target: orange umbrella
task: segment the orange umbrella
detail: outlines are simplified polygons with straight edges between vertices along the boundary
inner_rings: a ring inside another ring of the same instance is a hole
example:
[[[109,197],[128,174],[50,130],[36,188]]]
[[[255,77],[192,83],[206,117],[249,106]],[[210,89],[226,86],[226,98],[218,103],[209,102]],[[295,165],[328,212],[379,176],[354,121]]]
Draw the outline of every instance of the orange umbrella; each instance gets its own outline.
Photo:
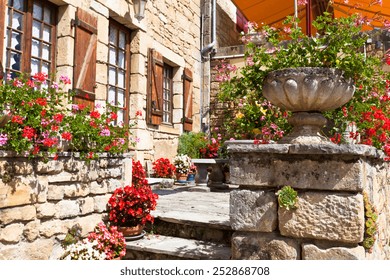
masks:
[[[280,24],[287,15],[294,15],[294,0],[281,0],[277,1],[273,0],[232,0],[249,21],[257,22],[259,24],[264,23],[270,25]],[[381,20],[386,19],[390,20],[390,0],[382,0],[382,5],[369,5],[379,1],[373,0],[351,0],[347,1],[341,0],[335,0],[335,10],[334,12],[336,17],[340,17],[348,14],[352,12],[358,12],[367,17],[381,19]],[[328,1],[326,0],[311,0],[311,13],[315,16],[326,10]],[[306,9],[303,5],[298,8],[298,15],[301,20],[303,28],[306,25]],[[379,22],[373,22],[374,25],[379,26]]]

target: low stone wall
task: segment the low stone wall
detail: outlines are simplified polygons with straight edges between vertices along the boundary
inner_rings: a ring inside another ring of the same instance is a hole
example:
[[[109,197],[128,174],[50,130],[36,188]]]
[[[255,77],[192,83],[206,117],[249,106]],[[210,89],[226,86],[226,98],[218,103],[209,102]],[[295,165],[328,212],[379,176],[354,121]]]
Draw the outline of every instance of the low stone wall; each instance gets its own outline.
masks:
[[[383,161],[381,152],[372,147],[361,145],[336,145],[332,144],[300,145],[282,144],[256,145],[251,141],[231,141],[228,145],[228,150],[231,157],[230,164],[231,182],[240,186],[238,190],[231,192],[230,204],[231,226],[235,232],[232,239],[232,259],[390,259],[390,204],[390,191],[388,171],[388,164]],[[378,230],[375,243],[369,253],[362,245],[365,235],[365,208],[363,193],[367,194],[369,200],[379,213],[377,222]],[[279,206],[276,191],[287,184],[298,192],[298,207],[292,211]]]
[[[61,241],[65,236],[69,228],[78,223],[82,228],[83,235],[93,230],[97,223],[105,218],[107,202],[112,192],[125,184],[131,184],[131,174],[132,162],[130,154],[117,157],[102,154],[99,159],[88,163],[71,153],[62,153],[57,160],[50,160],[46,163],[36,159],[30,160],[24,157],[17,157],[12,153],[0,151],[0,213],[0,259],[56,259],[62,254]]]

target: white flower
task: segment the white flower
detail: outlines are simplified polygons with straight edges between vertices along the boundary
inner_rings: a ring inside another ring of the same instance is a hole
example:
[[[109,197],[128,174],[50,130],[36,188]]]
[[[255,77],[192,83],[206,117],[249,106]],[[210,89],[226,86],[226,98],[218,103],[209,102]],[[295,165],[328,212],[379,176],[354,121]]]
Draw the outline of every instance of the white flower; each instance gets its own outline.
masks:
[[[91,243],[88,239],[84,239],[68,246],[65,251],[65,256],[66,254],[65,260],[104,260],[106,259],[106,255],[105,253],[98,250],[98,244],[97,240],[92,241]]]

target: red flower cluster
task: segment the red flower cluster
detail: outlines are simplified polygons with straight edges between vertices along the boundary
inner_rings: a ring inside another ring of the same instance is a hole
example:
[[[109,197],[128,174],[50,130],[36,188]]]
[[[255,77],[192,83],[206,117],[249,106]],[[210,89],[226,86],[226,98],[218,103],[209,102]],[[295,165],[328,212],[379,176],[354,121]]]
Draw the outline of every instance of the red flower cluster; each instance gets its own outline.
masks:
[[[202,158],[216,158],[218,157],[218,153],[220,146],[220,144],[218,140],[214,138],[211,138],[211,142],[206,144],[206,147],[202,148],[199,149],[200,153]]]
[[[176,170],[176,167],[171,163],[169,159],[165,158],[160,158],[158,159],[151,164],[153,164],[154,176],[158,178],[174,178]]]
[[[132,179],[132,185],[116,189],[108,201],[109,220],[118,226],[134,226],[148,222],[153,223],[154,219],[150,212],[155,209],[157,203],[158,195],[153,193],[145,177],[145,172],[138,160],[137,162],[133,162]]]

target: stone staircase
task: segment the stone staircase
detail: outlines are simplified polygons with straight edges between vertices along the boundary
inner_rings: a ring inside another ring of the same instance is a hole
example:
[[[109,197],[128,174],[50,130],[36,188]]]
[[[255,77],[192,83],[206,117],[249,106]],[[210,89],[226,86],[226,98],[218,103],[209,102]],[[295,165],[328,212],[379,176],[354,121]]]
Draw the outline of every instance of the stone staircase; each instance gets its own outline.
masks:
[[[173,191],[166,191],[160,194],[156,211],[154,210],[155,222],[152,228],[146,230],[152,233],[146,233],[142,239],[137,240],[127,241],[127,253],[124,259],[131,260],[141,260],[202,259],[219,260],[230,259],[231,252],[230,247],[232,231],[231,232],[228,209],[228,193],[205,193],[181,191],[177,192]]]

